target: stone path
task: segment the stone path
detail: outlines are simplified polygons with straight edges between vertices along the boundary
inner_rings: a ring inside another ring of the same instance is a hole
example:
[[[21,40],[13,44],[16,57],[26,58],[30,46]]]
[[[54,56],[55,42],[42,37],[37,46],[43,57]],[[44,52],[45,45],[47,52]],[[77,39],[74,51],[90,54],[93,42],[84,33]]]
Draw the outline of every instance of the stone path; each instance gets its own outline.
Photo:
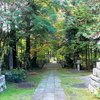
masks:
[[[32,100],[67,100],[66,96],[62,88],[61,87],[61,80],[59,78],[58,74],[56,70],[59,69],[61,69],[61,65],[59,64],[55,64],[51,63],[53,64],[46,64],[44,67],[44,69],[46,69],[48,73],[46,74],[45,75],[41,82],[38,86],[33,96],[32,95]]]

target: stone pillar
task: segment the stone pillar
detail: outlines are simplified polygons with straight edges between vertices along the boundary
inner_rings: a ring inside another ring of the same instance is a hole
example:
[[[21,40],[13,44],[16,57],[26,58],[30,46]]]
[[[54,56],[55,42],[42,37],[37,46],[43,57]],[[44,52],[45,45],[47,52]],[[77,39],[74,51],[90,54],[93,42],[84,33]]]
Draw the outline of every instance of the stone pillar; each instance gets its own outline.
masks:
[[[76,65],[77,63],[77,69],[80,70],[80,64],[81,64],[80,60],[77,60]]]
[[[6,75],[1,75],[1,68],[2,62],[0,62],[0,92],[1,92],[6,89],[5,76]]]
[[[6,75],[1,75],[0,78],[0,92],[1,92],[6,89],[5,76]]]
[[[90,83],[88,87],[88,88],[90,91],[91,92],[95,94],[99,93],[100,91],[100,61],[97,62],[96,63],[96,68],[93,68],[93,73],[94,74],[90,75]],[[100,60],[100,58],[98,59]]]

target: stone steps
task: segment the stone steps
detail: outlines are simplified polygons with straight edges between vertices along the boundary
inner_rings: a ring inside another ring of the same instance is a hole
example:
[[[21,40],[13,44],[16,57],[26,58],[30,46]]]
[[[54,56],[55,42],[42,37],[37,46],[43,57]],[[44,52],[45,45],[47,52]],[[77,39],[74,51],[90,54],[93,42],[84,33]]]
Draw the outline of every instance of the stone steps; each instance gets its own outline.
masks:
[[[90,91],[91,92],[95,94],[98,94],[100,90],[100,62],[97,62],[96,64],[96,68],[93,68],[93,73],[94,74],[90,75],[90,83],[88,87],[88,88]]]

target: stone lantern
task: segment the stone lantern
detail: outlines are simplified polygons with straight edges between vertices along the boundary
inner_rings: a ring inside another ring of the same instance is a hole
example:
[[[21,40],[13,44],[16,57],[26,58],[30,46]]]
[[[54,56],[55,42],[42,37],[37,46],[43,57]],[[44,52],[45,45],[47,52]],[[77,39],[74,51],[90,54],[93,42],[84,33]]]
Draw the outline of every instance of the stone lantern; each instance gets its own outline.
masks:
[[[80,70],[81,61],[79,60],[78,59],[76,63],[77,65],[77,69]]]

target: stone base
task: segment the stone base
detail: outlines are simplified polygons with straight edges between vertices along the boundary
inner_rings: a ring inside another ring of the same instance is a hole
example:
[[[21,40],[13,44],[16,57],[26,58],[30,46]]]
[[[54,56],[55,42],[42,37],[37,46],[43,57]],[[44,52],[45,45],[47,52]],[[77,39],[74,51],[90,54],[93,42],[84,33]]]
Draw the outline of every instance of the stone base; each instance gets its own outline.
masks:
[[[91,93],[98,94],[98,90],[90,84],[89,84],[88,88]]]
[[[90,75],[90,82],[89,87],[88,87],[91,92],[97,94],[99,93],[100,95],[100,57],[99,60],[98,58],[99,62],[96,62],[96,68],[93,68],[93,75]]]
[[[93,68],[93,75],[100,78],[100,70],[96,68]]]
[[[100,70],[100,62],[96,62],[96,68]]]
[[[1,75],[0,78],[0,92],[1,92],[6,89],[5,79],[5,75]]]
[[[100,78],[93,75],[90,75],[90,78],[95,81],[99,83],[100,83]]]
[[[96,75],[96,72],[93,73],[95,75],[91,75],[90,76],[90,83],[88,87],[88,88],[91,93],[98,94],[100,90],[100,78],[95,76],[93,76]]]
[[[100,81],[99,83],[92,79],[90,79],[90,82],[92,86],[96,88],[100,88]]]

